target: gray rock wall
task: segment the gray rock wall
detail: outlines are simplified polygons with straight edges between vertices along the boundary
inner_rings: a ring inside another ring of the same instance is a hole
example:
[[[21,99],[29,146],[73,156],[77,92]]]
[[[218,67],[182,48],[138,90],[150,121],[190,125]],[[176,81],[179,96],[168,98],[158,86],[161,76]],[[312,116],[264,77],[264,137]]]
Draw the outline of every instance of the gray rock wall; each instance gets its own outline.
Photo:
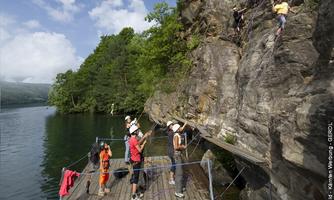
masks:
[[[158,122],[164,122],[170,119],[171,113],[196,122],[209,128],[208,130],[222,139],[227,135],[233,135],[238,139],[235,145],[263,157],[267,160],[267,167],[259,167],[235,158],[240,166],[248,166],[249,170],[243,175],[248,182],[247,187],[241,195],[241,199],[267,199],[271,189],[272,199],[326,199],[327,159],[328,154],[327,133],[327,124],[334,121],[334,83],[333,44],[334,39],[333,22],[334,2],[329,0],[322,0],[319,9],[310,9],[309,0],[294,8],[298,14],[289,14],[286,29],[282,37],[274,42],[274,35],[276,28],[276,21],[271,12],[271,6],[269,1],[261,1],[259,6],[247,11],[246,20],[242,35],[243,41],[240,49],[234,42],[228,40],[233,30],[231,26],[231,9],[236,1],[218,0],[202,1],[187,1],[181,19],[188,29],[186,35],[196,31],[203,35],[203,40],[200,46],[192,52],[190,56],[193,62],[193,68],[189,75],[173,94],[157,93],[147,101],[146,110],[152,119]],[[227,39],[222,40],[220,34],[228,35]]]

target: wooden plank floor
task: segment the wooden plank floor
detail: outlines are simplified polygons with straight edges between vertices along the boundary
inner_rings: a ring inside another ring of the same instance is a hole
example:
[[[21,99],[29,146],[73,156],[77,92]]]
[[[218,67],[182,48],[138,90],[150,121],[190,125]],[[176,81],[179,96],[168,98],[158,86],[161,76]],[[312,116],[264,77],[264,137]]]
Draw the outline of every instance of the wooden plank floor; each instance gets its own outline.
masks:
[[[125,200],[131,200],[131,195],[130,174],[121,179],[117,179],[112,175],[107,184],[111,191],[103,197],[98,196],[98,182],[99,174],[94,174],[92,175],[82,175],[75,181],[75,185],[70,191],[70,195],[62,199],[65,200],[74,200],[78,199],[83,200],[102,200],[106,199]],[[168,184],[169,174],[169,167],[159,168],[156,166],[165,166],[170,164],[170,159],[166,156],[158,156],[154,157],[149,157],[152,163],[149,167],[154,167],[150,172],[151,175],[148,179],[147,189],[144,194],[143,200],[174,200],[179,199],[174,196],[175,186]],[[209,199],[209,187],[208,179],[199,164],[193,164],[191,165],[184,166],[184,174],[186,178],[186,185],[185,200],[205,200]],[[111,159],[111,171],[120,168],[127,168],[124,162],[124,159]],[[94,171],[92,164],[88,164],[82,172],[90,172]],[[91,180],[90,193],[86,195],[86,183],[89,179]]]

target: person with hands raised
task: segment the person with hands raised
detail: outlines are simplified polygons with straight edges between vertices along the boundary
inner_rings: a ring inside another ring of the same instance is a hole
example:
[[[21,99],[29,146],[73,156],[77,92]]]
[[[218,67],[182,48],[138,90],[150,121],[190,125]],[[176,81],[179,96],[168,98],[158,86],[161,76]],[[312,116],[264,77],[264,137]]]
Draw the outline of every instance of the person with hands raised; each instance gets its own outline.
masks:
[[[186,148],[186,147],[183,143],[182,145],[181,136],[181,132],[184,128],[186,125],[185,123],[183,127],[182,127],[178,124],[174,124],[172,128],[172,129],[174,133],[173,142],[174,150],[175,168],[175,188],[176,186],[175,196],[180,198],[184,198],[185,196],[183,193],[183,165],[182,167],[183,161],[183,152]]]
[[[106,188],[106,184],[109,178],[109,174],[110,160],[112,153],[110,146],[105,142],[101,142],[100,147],[101,147],[101,151],[99,155],[100,161],[100,169],[99,184],[99,188],[98,195],[100,196],[104,196],[104,194],[110,192],[110,189]]]
[[[130,181],[131,185],[132,195],[131,199],[134,200],[139,200],[143,195],[142,193],[138,193],[137,188],[138,180],[139,182],[140,169],[142,165],[142,161],[141,154],[143,150],[146,143],[146,139],[151,135],[152,131],[152,130],[149,131],[143,135],[139,141],[137,140],[137,136],[139,132],[139,128],[135,125],[134,125],[130,127],[129,131],[131,135],[130,140],[129,138],[130,156],[130,162],[132,165],[133,171],[132,176]]]

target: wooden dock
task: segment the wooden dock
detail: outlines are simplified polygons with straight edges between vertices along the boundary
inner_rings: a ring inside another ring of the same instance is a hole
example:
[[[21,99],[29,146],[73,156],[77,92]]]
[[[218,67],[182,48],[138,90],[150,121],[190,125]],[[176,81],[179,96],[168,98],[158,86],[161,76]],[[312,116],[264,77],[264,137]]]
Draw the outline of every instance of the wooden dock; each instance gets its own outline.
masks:
[[[123,178],[119,179],[112,175],[107,184],[107,186],[111,191],[102,197],[97,195],[99,187],[98,182],[99,174],[87,175],[83,174],[75,182],[74,186],[70,191],[70,195],[62,199],[67,200],[78,200],[76,199],[85,200],[83,199],[92,200],[112,199],[119,200],[130,200],[131,196],[130,173]],[[166,156],[158,156],[154,157],[148,157],[151,162],[150,166],[152,169],[150,172],[151,176],[149,176],[146,190],[144,194],[143,200],[174,200],[179,199],[174,196],[175,186],[168,184],[169,176],[169,167],[161,168],[158,166],[165,166],[170,165],[170,159]],[[208,178],[199,164],[193,164],[184,166],[184,174],[186,179],[186,183],[185,200],[205,200],[210,199],[209,190],[209,183]],[[112,159],[110,169],[113,170],[121,168],[127,168],[124,162],[124,159]],[[88,164],[83,171],[83,173],[94,171],[92,164]],[[90,178],[91,182],[89,194],[86,193],[86,183]]]

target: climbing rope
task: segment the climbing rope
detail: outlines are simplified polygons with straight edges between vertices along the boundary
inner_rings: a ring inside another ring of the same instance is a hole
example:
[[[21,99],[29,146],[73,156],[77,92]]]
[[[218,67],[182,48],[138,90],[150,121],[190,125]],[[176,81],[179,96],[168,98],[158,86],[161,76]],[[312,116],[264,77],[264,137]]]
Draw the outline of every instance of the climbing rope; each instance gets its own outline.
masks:
[[[243,167],[232,181],[228,186],[222,193],[220,196],[221,197],[223,197],[224,194],[236,180],[241,174],[246,167]]]
[[[189,155],[189,159],[195,151],[202,139],[201,137],[198,141],[198,142],[193,150]]]
[[[136,169],[133,170],[136,171],[142,171],[158,169],[168,169],[173,166],[181,166],[197,164],[200,164],[204,161],[194,161],[192,162],[185,162],[180,164],[176,164],[172,165],[173,164],[165,165],[160,165],[152,167],[147,167]],[[98,171],[94,172],[83,172],[78,174],[82,175],[86,175],[101,174],[101,173],[106,174],[110,174],[115,172],[119,173],[120,172],[128,172],[128,169],[123,169],[125,170],[112,170],[108,172],[102,172]]]
[[[145,110],[144,107],[140,115],[137,120],[138,121],[139,121],[143,114]],[[147,99],[149,99],[153,96],[154,92],[153,90],[150,95]]]
[[[193,142],[194,142],[194,140],[202,133],[198,132],[194,138],[187,144],[186,148],[188,148],[189,145]]]
[[[263,0],[259,3],[261,4],[258,4],[255,10],[255,13],[253,13],[249,24],[248,27],[247,31],[248,39],[250,40],[252,35],[253,29],[253,25],[254,19],[260,9],[258,8],[262,7],[262,6],[265,1],[266,0]]]
[[[87,157],[88,157],[88,153],[87,153],[79,159],[69,165],[65,167],[67,169],[77,164],[81,161]]]
[[[101,141],[124,141],[124,138],[100,138],[99,136],[98,140]],[[151,138],[153,139],[151,140],[161,139],[169,137],[167,136],[156,136]]]

